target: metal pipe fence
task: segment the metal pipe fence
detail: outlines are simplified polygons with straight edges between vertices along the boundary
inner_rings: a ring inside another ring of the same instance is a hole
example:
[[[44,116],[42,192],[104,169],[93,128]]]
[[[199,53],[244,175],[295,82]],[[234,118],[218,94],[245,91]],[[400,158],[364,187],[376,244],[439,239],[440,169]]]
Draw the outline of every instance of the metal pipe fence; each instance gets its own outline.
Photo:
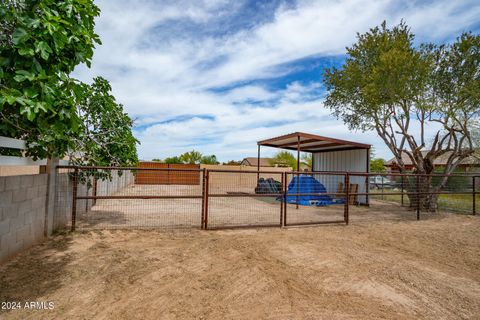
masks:
[[[476,214],[480,201],[478,176],[461,174],[441,175],[437,174],[427,175],[389,173],[335,172],[314,171],[308,172],[248,171],[163,168],[57,166],[55,212],[54,224],[56,228],[66,226],[73,230],[79,229],[152,228],[189,228],[210,229],[256,227],[281,227],[326,224],[348,224],[354,221],[379,221],[384,219],[417,220],[433,216],[428,213],[440,210]]]

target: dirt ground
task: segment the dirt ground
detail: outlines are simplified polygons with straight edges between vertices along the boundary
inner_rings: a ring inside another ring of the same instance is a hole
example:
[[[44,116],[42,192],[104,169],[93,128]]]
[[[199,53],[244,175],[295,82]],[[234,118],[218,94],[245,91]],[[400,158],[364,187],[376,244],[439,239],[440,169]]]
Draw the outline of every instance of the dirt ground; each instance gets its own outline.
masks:
[[[180,231],[102,230],[60,235],[21,254],[0,268],[0,301],[37,301],[54,303],[54,310],[1,310],[0,319],[250,319],[480,319],[480,217],[456,215],[438,215],[434,218],[421,221],[356,222],[349,226],[333,225],[316,227],[207,231],[194,230]]]

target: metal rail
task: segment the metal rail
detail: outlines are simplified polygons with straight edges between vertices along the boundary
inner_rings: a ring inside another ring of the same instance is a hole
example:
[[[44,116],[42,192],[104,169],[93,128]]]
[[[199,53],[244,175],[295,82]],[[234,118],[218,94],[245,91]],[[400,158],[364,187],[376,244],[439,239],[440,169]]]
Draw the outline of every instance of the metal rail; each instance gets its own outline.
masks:
[[[350,206],[359,204],[358,197],[363,196],[371,198],[377,196],[401,196],[401,205],[404,206],[404,197],[406,196],[415,201],[413,205],[416,215],[416,220],[420,219],[423,206],[422,202],[426,196],[435,195],[472,195],[472,214],[476,215],[477,211],[476,206],[478,193],[476,185],[480,176],[464,174],[451,174],[447,175],[431,174],[373,173],[320,171],[308,172],[291,171],[287,172],[248,170],[235,170],[167,168],[112,167],[98,166],[69,166],[59,165],[56,169],[69,169],[74,171],[69,173],[72,183],[71,231],[75,231],[77,219],[77,200],[92,200],[92,206],[99,200],[164,199],[201,199],[200,216],[200,223],[201,229],[211,229],[258,227],[268,227],[275,226],[279,227],[344,223],[348,225],[350,221]],[[198,194],[179,194],[101,195],[97,194],[99,180],[96,174],[97,170],[108,171],[130,171],[134,173],[142,171],[181,173],[182,172],[195,172],[199,173],[201,181]],[[209,216],[210,198],[263,198],[274,198],[280,202],[278,207],[279,213],[278,223],[250,225],[235,225],[209,226]],[[257,175],[264,174],[280,176],[281,190],[277,193],[224,192],[210,191],[211,175],[216,173],[248,175],[253,174]],[[341,200],[337,204],[344,205],[343,220],[321,221],[303,221],[291,222],[287,213],[288,204],[294,204],[297,208],[301,196],[331,196]],[[343,181],[344,192],[302,192],[298,189],[288,191],[287,185],[289,177],[308,175],[315,177],[322,176],[334,176]],[[366,186],[365,191],[351,190],[352,177],[364,177],[366,181],[372,176],[380,176],[401,177],[401,183],[397,186],[400,190],[392,190],[373,193]],[[472,187],[460,190],[429,190],[432,185],[423,185],[422,177],[451,177],[471,178]],[[79,183],[85,183],[80,178],[85,171],[93,177],[93,195],[78,195]],[[298,200],[293,203],[286,201],[292,197]]]

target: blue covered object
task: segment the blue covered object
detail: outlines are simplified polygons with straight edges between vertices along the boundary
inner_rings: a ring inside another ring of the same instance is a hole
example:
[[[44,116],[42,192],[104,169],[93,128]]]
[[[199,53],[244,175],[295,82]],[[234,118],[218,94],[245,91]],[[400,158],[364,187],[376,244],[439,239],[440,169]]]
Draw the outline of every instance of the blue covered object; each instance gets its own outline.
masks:
[[[326,189],[323,184],[316,180],[313,176],[309,175],[301,175],[299,176],[294,176],[292,180],[288,186],[286,199],[288,204],[289,203],[297,204],[297,199],[299,205],[313,205],[322,206],[329,205],[335,203],[332,198],[328,195],[303,195],[297,196],[291,194],[304,193],[327,193]]]

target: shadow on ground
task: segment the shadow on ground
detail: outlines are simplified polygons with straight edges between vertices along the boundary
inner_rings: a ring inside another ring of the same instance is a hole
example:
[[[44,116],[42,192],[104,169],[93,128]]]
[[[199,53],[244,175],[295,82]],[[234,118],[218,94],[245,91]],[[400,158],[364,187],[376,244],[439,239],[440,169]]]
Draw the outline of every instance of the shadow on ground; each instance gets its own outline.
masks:
[[[9,301],[21,302],[32,301],[38,301],[39,297],[45,296],[57,290],[63,285],[61,281],[62,277],[65,273],[66,266],[73,260],[73,253],[66,253],[71,245],[73,240],[73,236],[69,234],[57,235],[42,244],[33,247],[19,254],[11,260],[0,266],[0,301],[6,302]],[[5,311],[0,309],[0,314]],[[35,283],[34,287],[29,284]]]

